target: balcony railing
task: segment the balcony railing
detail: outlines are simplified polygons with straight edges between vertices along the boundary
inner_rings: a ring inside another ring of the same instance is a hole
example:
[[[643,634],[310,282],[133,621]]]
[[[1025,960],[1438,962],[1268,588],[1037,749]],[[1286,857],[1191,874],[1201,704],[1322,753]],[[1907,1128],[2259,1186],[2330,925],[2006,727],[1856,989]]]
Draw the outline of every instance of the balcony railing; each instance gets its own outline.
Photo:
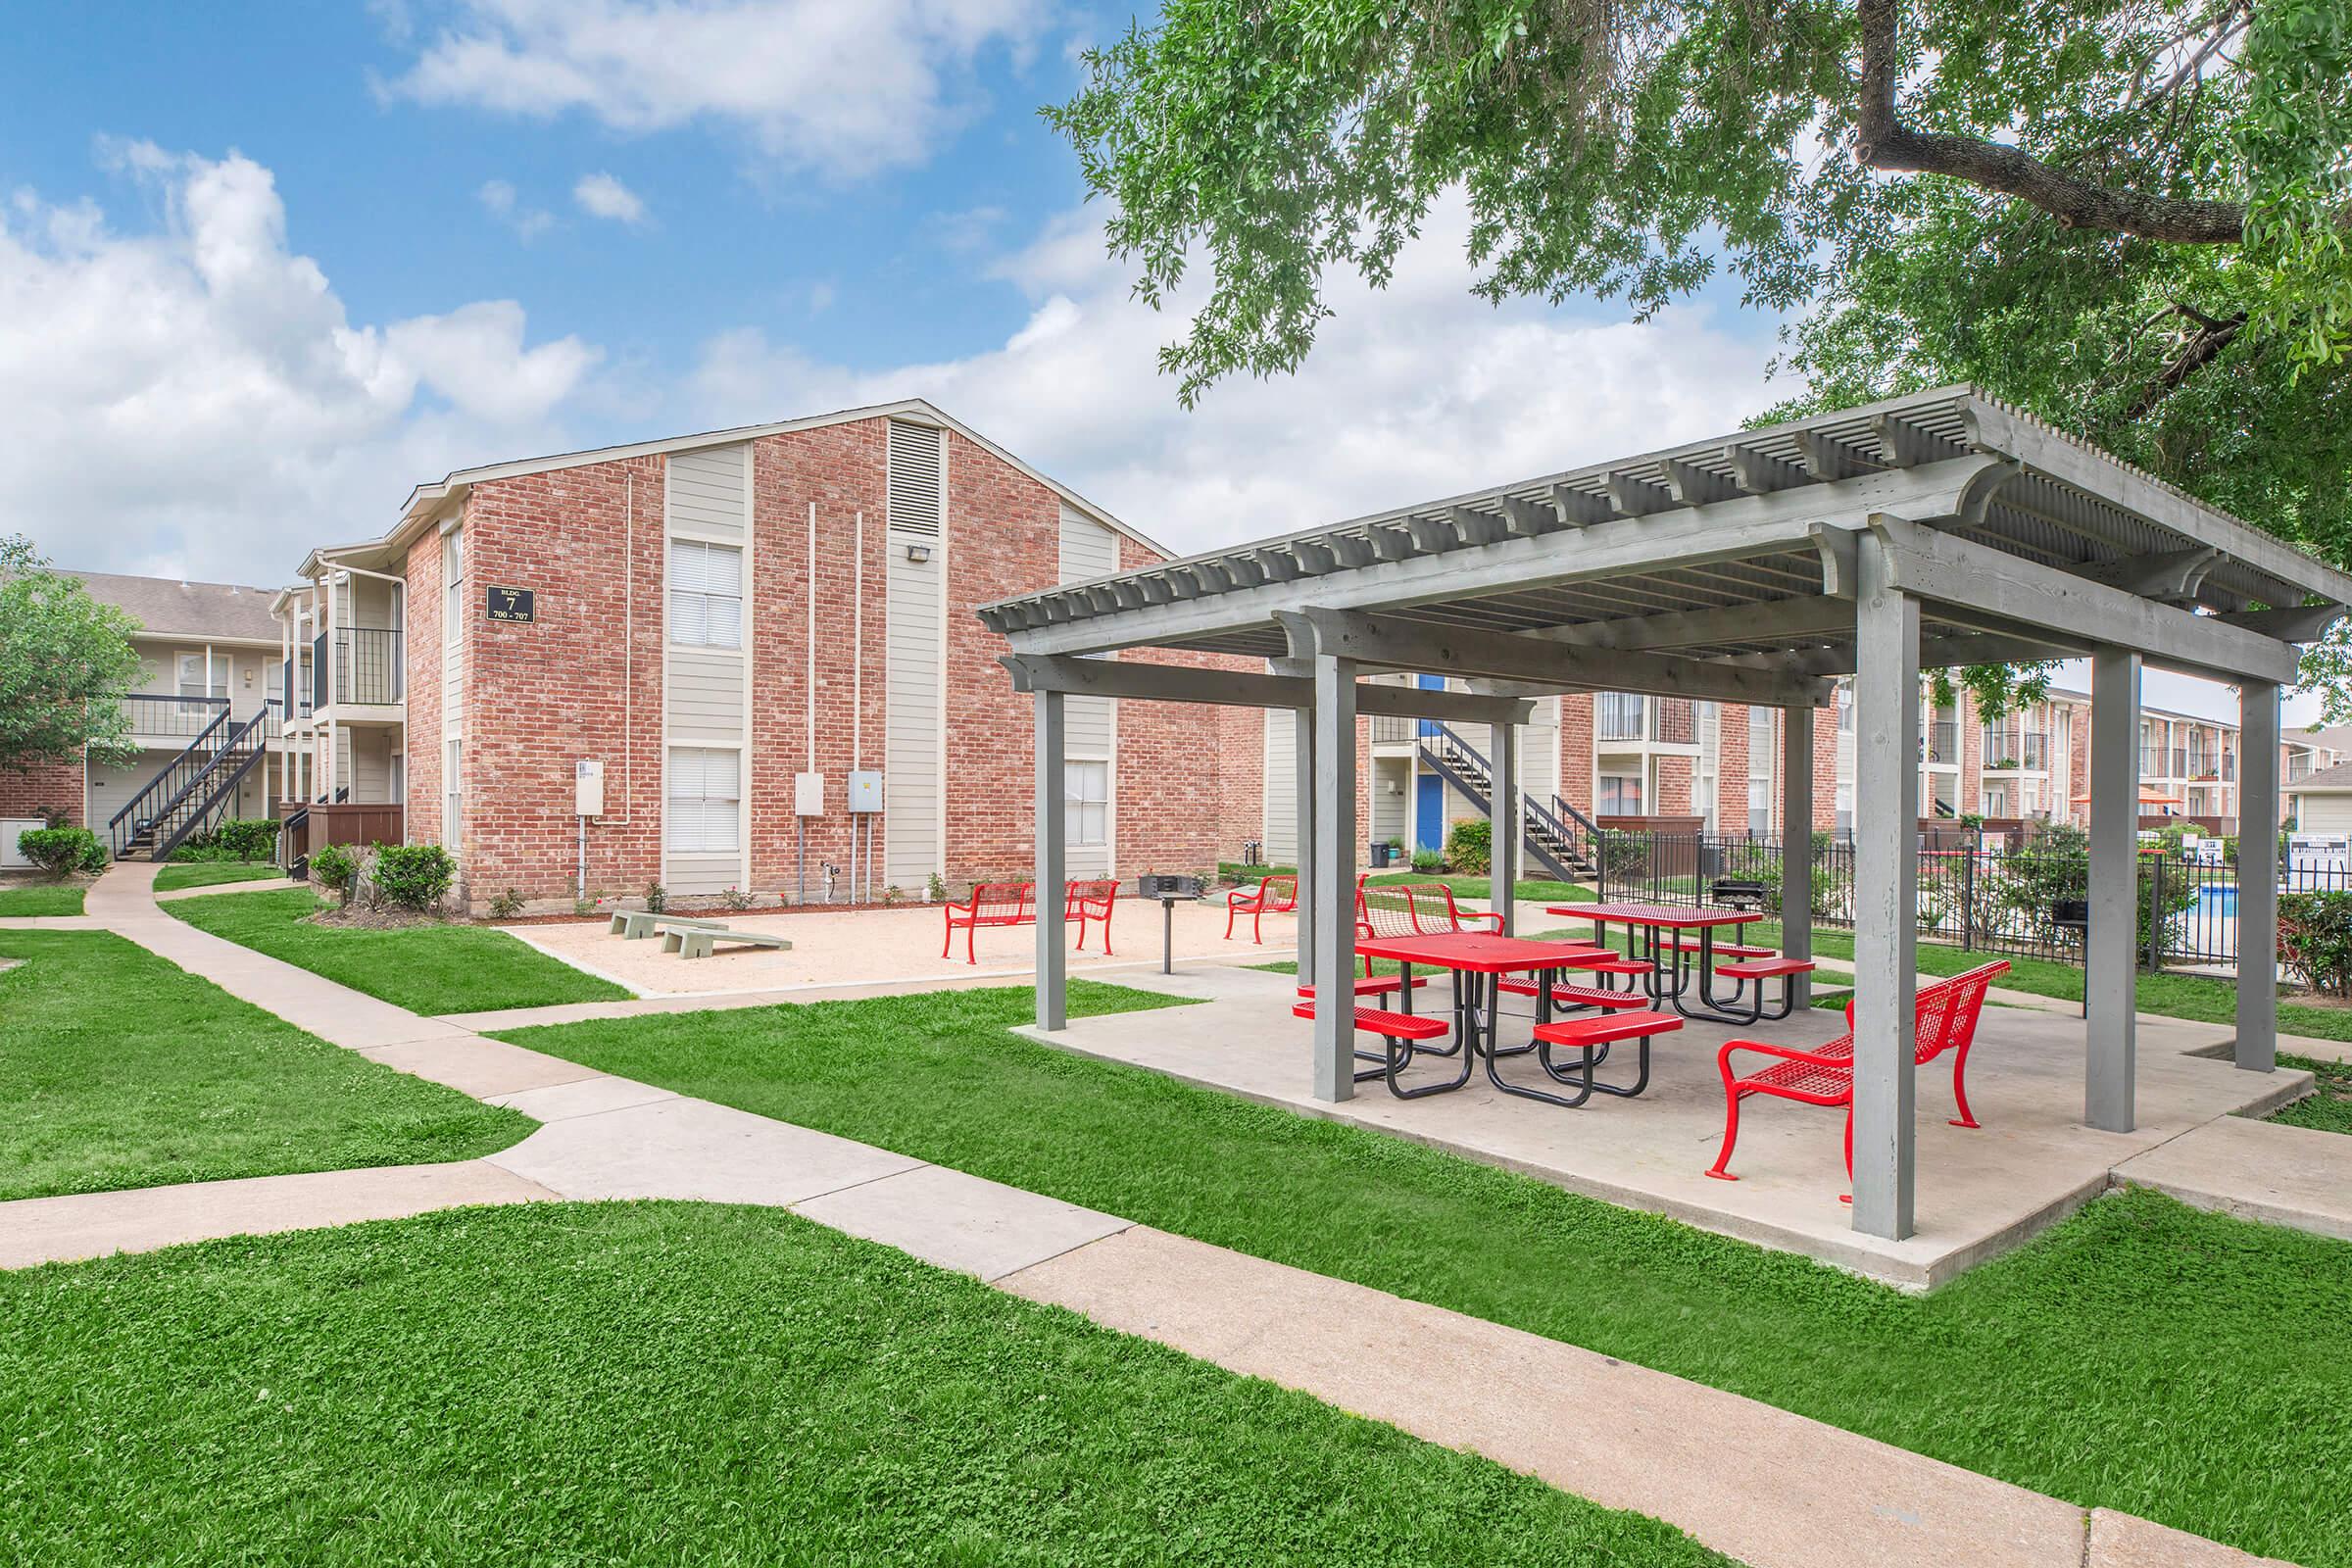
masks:
[[[1370,722],[1370,737],[1373,744],[1412,742],[1419,736],[1418,721],[1412,718],[1390,715],[1374,715]]]
[[[2141,779],[2165,779],[2174,776],[2166,770],[2169,759],[2166,749],[2161,747],[2142,747],[2140,751],[2138,771]]]
[[[399,630],[344,627],[321,633],[313,640],[313,694],[317,707],[327,705],[328,636],[333,636],[333,702],[381,705],[399,704],[405,699],[405,634]]]
[[[1957,763],[1959,760],[1959,726],[1955,720],[1940,720],[1924,724],[1921,745],[1923,760],[1931,763]]]
[[[2314,759],[2309,753],[2293,755],[2288,760],[2285,771],[2286,782],[2298,782],[2308,777],[2317,770]]]
[[[1996,731],[1987,733],[1984,763],[1986,767],[2004,769],[2046,770],[2048,763],[2048,734],[2040,731]]]
[[[1601,693],[1595,706],[1595,739],[1600,742],[1646,742],[1670,745],[1693,745],[1696,741],[1695,705],[1689,699],[1654,699],[1623,693]]]
[[[232,710],[232,700],[222,697],[126,693],[123,704],[132,735],[145,738],[161,738],[184,742],[198,738],[223,713]],[[266,739],[276,739],[282,728],[283,708],[278,698],[270,697],[256,705],[248,704],[243,713],[231,713],[232,720],[240,722],[251,717],[257,708],[266,709],[270,718],[259,733]]]

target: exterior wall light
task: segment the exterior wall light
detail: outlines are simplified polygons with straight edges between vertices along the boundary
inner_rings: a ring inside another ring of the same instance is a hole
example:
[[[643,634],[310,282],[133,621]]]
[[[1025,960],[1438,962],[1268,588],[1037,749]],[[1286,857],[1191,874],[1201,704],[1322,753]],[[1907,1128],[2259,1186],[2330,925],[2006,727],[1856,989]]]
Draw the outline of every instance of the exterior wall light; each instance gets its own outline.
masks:
[[[922,544],[909,543],[905,546],[906,558],[911,564],[924,564],[929,560],[931,553],[930,547]]]

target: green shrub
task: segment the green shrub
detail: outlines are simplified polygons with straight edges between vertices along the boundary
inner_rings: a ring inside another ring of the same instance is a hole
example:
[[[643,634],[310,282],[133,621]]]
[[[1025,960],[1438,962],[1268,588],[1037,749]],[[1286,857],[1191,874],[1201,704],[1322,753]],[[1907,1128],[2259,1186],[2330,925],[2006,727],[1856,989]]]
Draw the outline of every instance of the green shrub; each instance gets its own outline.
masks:
[[[110,859],[106,848],[89,829],[77,827],[50,827],[24,831],[19,835],[18,848],[27,860],[53,877],[62,878],[76,870],[94,873],[104,870]]]
[[[310,856],[310,872],[320,885],[337,894],[344,905],[348,906],[354,893],[359,869],[359,858],[347,845],[327,845]]]
[[[438,906],[450,891],[456,870],[454,859],[437,844],[377,846],[372,877],[377,898],[389,906],[414,912],[424,912]]]
[[[1424,872],[1437,872],[1443,867],[1444,859],[1440,852],[1428,849],[1419,849],[1414,852],[1411,858],[1411,865],[1414,870]]]
[[[2303,976],[2317,992],[2335,997],[2352,996],[2352,891],[2283,893],[2278,900],[2278,956],[2287,969]]]
[[[643,897],[646,908],[649,912],[660,913],[664,912],[666,906],[666,889],[657,881],[647,884]]]
[[[524,905],[524,900],[517,890],[511,887],[489,900],[489,911],[495,918],[510,919],[520,913]]]
[[[1492,866],[1492,823],[1484,817],[1463,819],[1453,824],[1446,838],[1446,858],[1456,872],[1475,875],[1488,873]]]
[[[231,861],[267,861],[274,858],[279,826],[275,818],[229,818],[208,831],[189,837],[171,858],[176,861],[220,862]]]

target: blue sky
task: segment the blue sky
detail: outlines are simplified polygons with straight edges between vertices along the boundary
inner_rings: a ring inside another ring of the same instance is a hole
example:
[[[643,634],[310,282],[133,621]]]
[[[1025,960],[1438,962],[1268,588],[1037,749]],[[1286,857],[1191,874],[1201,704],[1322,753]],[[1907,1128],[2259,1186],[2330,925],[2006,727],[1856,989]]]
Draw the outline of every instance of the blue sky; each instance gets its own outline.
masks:
[[[1329,291],[1340,314],[1297,377],[1222,385],[1188,414],[1152,363],[1194,295],[1156,316],[1129,298],[1130,273],[1106,257],[1071,153],[1036,114],[1079,85],[1078,51],[1128,26],[1131,7],[1013,0],[380,0],[368,5],[56,6],[0,54],[0,413],[19,439],[0,474],[0,514],[69,566],[278,583],[311,546],[380,534],[411,485],[468,465],[925,395],[1171,547],[1191,550],[1728,430],[1794,388],[1765,378],[1778,324],[1719,286],[1641,326],[1604,302],[1491,307],[1470,297],[1459,205],[1442,204],[1382,293],[1342,278]],[[2197,692],[2151,688],[2150,699],[2189,707]]]

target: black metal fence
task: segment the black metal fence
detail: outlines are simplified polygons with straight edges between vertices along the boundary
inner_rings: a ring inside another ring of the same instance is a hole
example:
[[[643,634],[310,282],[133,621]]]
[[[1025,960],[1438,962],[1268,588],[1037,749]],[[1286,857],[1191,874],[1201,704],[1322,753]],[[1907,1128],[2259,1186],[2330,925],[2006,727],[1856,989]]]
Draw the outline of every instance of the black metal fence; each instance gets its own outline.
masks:
[[[2065,906],[2087,898],[2088,858],[2078,849],[2038,849],[2031,844],[2013,848],[1925,848],[1920,851],[1917,906],[1920,937],[1979,951],[2079,963],[2082,956],[2081,929]],[[1602,839],[1599,886],[1602,900],[1694,906],[1760,900],[1767,911],[1779,915],[1784,841],[1778,836],[1610,832]],[[2238,953],[2238,867],[2228,858],[2189,859],[2170,851],[2140,855],[2137,947],[2147,967],[2180,964],[2234,965]],[[1854,851],[1850,841],[1820,833],[1811,838],[1813,924],[1850,928],[1854,921]],[[2281,857],[2279,892],[2352,892],[2352,872],[2292,867]]]

